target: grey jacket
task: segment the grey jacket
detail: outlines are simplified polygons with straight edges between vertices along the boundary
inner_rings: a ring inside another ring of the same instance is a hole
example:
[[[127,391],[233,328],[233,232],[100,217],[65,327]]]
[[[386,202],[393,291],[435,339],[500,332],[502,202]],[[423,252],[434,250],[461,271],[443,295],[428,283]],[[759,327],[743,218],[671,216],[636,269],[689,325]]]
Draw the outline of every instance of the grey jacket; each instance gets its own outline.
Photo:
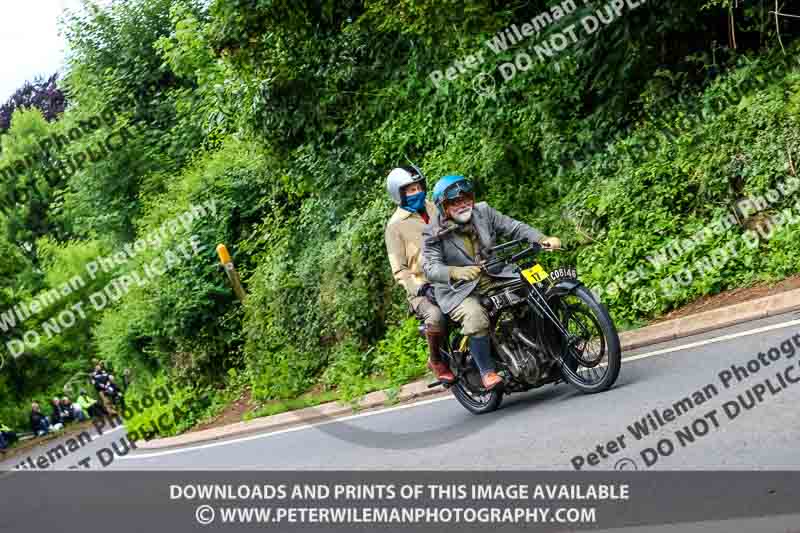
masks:
[[[449,313],[474,291],[478,284],[478,279],[468,282],[461,282],[455,287],[450,283],[449,266],[468,266],[476,264],[474,260],[468,253],[461,233],[452,232],[440,238],[434,236],[448,224],[438,214],[423,231],[423,270],[426,277],[434,286],[436,299],[443,313]],[[479,239],[479,246],[483,253],[483,260],[492,258],[484,251],[497,245],[497,238],[501,236],[511,240],[525,238],[531,241],[539,242],[546,236],[538,230],[504,215],[483,202],[474,205],[471,222]],[[496,276],[514,278],[518,276],[512,266],[508,266]]]

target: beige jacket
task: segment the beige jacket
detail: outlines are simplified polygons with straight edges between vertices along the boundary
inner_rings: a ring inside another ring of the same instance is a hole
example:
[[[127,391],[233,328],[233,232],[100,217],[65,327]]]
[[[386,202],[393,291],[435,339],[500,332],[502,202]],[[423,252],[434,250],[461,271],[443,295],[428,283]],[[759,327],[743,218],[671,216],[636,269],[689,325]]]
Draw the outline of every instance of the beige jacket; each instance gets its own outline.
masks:
[[[412,213],[399,206],[386,225],[385,234],[385,240],[390,263],[394,277],[400,285],[404,287],[409,301],[417,296],[417,292],[427,281],[422,270],[422,232],[426,225],[422,217],[417,213]],[[433,220],[437,212],[435,205],[426,199],[426,210],[431,220]]]

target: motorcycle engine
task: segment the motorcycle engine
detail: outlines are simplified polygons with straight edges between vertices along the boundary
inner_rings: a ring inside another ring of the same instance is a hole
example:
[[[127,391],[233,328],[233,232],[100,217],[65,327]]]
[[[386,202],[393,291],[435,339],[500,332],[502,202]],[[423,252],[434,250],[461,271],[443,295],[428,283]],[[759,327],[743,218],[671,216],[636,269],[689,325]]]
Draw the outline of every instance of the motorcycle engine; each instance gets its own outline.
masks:
[[[542,376],[543,367],[541,357],[534,343],[517,328],[512,320],[498,324],[498,348],[499,354],[508,367],[514,378],[522,382],[531,384],[537,382]]]

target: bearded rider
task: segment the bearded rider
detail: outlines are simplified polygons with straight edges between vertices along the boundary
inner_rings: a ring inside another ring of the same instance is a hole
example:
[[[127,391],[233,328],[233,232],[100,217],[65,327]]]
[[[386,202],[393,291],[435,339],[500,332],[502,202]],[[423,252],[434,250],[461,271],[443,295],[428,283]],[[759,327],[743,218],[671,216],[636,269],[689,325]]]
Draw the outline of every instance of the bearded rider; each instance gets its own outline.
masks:
[[[438,210],[423,233],[424,251],[423,271],[426,277],[434,283],[435,297],[442,311],[461,325],[463,335],[469,338],[469,349],[480,372],[484,388],[490,390],[502,383],[502,378],[496,373],[491,353],[489,330],[490,323],[486,309],[480,304],[479,296],[495,283],[476,265],[480,259],[490,259],[484,251],[497,245],[496,238],[502,236],[512,240],[524,239],[531,243],[540,243],[544,249],[558,249],[561,244],[557,237],[547,237],[538,230],[502,214],[484,202],[475,203],[472,182],[461,175],[449,175],[439,180],[434,187],[433,200]],[[492,276],[507,279],[519,278],[510,264]],[[446,229],[452,230],[441,234]]]
[[[422,272],[422,230],[436,213],[436,206],[426,199],[427,186],[424,175],[416,166],[393,168],[387,179],[387,190],[391,199],[398,207],[388,222],[385,231],[385,241],[394,278],[405,290],[410,308],[424,324],[429,352],[428,366],[442,383],[454,383],[455,377],[441,358],[439,350],[445,333],[445,319],[434,299],[432,287]]]

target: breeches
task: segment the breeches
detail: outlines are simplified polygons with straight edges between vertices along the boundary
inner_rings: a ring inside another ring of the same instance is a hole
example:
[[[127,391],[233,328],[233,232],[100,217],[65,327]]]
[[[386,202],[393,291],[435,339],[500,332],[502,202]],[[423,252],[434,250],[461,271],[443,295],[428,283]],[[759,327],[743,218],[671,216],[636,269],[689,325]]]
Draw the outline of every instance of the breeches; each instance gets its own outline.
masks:
[[[436,331],[440,332],[444,331],[446,327],[445,318],[440,308],[423,295],[412,299],[410,304],[414,312],[425,325],[429,331]]]

